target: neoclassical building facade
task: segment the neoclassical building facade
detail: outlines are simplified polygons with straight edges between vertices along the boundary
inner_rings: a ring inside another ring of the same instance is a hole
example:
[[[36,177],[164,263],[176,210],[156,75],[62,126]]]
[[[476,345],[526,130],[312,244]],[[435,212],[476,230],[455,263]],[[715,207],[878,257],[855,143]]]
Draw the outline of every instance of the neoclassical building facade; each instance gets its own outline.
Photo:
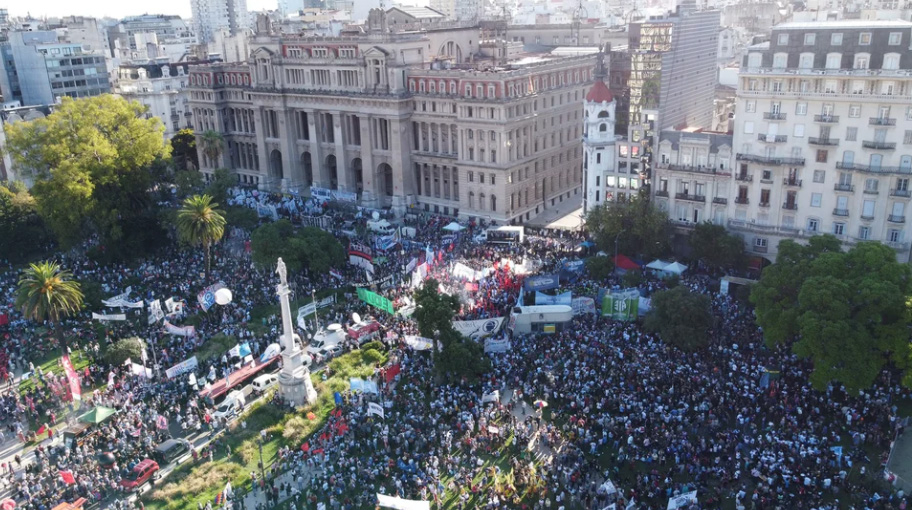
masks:
[[[515,46],[484,40],[478,27],[426,28],[418,31],[399,26],[392,32],[382,11],[374,10],[362,30],[332,38],[273,35],[261,30],[251,41],[251,56],[246,63],[203,66],[191,69],[189,86],[202,170],[206,174],[223,167],[235,172],[240,183],[307,195],[311,186],[337,190],[369,207],[390,207],[399,212],[414,209],[464,217],[484,218],[502,223],[519,223],[581,192],[583,98],[592,80],[595,56],[562,57],[518,53]],[[203,152],[202,133],[208,130],[219,131],[226,143],[217,161],[210,161]]]

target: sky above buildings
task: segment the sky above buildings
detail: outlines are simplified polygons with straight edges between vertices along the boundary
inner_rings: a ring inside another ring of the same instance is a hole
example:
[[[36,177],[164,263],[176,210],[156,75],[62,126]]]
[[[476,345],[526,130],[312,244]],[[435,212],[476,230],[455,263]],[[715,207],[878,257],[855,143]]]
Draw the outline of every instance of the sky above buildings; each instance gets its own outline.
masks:
[[[39,0],[35,2],[22,1],[22,3],[14,2],[8,3],[8,8],[11,16],[18,17],[23,17],[29,14],[37,18],[75,15],[88,16],[99,18],[107,17],[116,18],[147,13],[154,14],[176,14],[189,19],[191,15],[190,0],[157,0],[151,3],[119,0],[90,0],[86,2],[75,2],[71,0]],[[248,11],[259,11],[265,9],[276,9],[277,4],[276,0],[247,0]]]

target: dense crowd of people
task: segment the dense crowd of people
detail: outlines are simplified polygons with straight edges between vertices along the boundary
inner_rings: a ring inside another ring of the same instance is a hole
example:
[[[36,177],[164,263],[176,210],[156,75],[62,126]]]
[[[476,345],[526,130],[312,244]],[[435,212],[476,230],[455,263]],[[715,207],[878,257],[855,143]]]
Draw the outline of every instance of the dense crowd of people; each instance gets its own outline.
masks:
[[[452,508],[519,508],[542,509],[602,508],[612,501],[620,508],[666,508],[669,498],[697,491],[696,508],[719,508],[724,500],[740,508],[834,509],[839,508],[905,509],[906,497],[880,481],[880,458],[902,427],[897,405],[911,395],[887,373],[862,395],[850,395],[837,383],[819,393],[808,385],[809,363],[784,349],[767,350],[747,304],[719,293],[708,276],[685,276],[679,283],[710,296],[716,321],[709,347],[691,355],[669,346],[637,325],[582,313],[554,334],[511,335],[509,352],[490,354],[493,368],[481,381],[436,382],[430,355],[413,350],[403,339],[418,332],[412,318],[383,316],[352,297],[340,299],[320,322],[347,323],[353,312],[375,315],[385,324],[384,339],[401,371],[394,384],[382,385],[380,395],[350,394],[319,433],[299,448],[282,450],[273,472],[291,471],[294,482],[268,488],[264,479],[252,487],[266,491],[273,503],[291,494],[297,508],[314,508],[319,500],[334,509],[374,507],[377,493],[452,504]],[[129,366],[111,366],[102,355],[113,342],[134,335],[146,340],[149,364],[167,368],[197,353],[214,334],[230,335],[248,344],[256,357],[281,333],[277,317],[253,317],[254,308],[276,303],[273,268],[256,268],[242,251],[227,250],[230,241],[215,249],[211,276],[206,279],[202,254],[169,246],[136,264],[99,264],[78,251],[59,257],[79,280],[96,282],[104,299],[132,287],[131,300],[179,299],[193,318],[196,336],[167,335],[159,322],[148,324],[144,310],[124,310],[129,321],[93,322],[89,311],[64,321],[58,328],[26,321],[12,306],[18,275],[12,268],[0,272],[1,304],[11,320],[0,331],[8,376],[0,387],[0,444],[15,441],[34,447],[34,461],[17,458],[0,467],[0,494],[6,491],[24,508],[40,510],[83,496],[93,501],[122,496],[120,481],[138,461],[149,457],[160,440],[223,427],[196,390],[236,369],[240,362],[226,353],[199,360],[196,388],[187,377],[149,379]],[[441,229],[450,221],[436,216],[408,215],[403,222],[415,232],[375,258],[373,275],[348,264],[336,275],[290,274],[292,288],[305,291],[376,282],[371,288],[403,308],[422,277],[437,278],[444,292],[460,295],[459,321],[508,316],[528,272],[557,273],[562,260],[575,258],[581,233],[527,235],[524,243],[486,244],[475,239],[487,225],[471,223],[458,235]],[[302,224],[306,215],[322,215],[340,240],[345,238],[342,221],[366,222],[371,211],[339,210],[314,201],[237,191],[231,204],[263,208]],[[81,444],[69,446],[36,433],[63,429],[97,404],[118,410]],[[60,369],[45,372],[40,363],[66,349],[81,365],[82,401],[74,401]],[[219,281],[232,290],[233,303],[198,315],[197,291]],[[595,281],[584,275],[560,289],[595,298],[599,289],[618,287],[621,280]],[[665,287],[663,280],[644,274],[646,293]],[[482,279],[454,273],[457,265],[486,275]],[[368,410],[378,402],[384,410],[382,418]],[[617,494],[605,494],[606,481],[618,488]],[[57,331],[66,331],[67,345],[60,344]],[[73,483],[65,482],[60,471],[73,473]],[[177,324],[191,319],[177,315],[169,318]],[[424,266],[414,277],[403,270]],[[29,376],[14,382],[14,373]]]

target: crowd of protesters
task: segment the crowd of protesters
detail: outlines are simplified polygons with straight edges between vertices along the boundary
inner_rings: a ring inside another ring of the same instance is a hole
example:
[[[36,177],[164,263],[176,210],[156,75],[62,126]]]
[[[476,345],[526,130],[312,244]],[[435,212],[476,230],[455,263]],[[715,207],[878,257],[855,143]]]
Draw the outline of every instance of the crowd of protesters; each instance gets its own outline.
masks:
[[[664,508],[669,498],[697,490],[699,508],[717,508],[726,500],[738,507],[814,509],[844,508],[905,509],[907,499],[881,482],[880,461],[901,426],[897,405],[911,395],[885,373],[872,390],[850,396],[837,384],[820,393],[808,385],[809,364],[785,350],[767,350],[748,305],[718,294],[708,277],[685,276],[680,283],[711,296],[716,322],[709,347],[691,355],[669,346],[632,323],[583,314],[557,333],[512,336],[510,351],[491,355],[493,370],[481,381],[436,383],[429,353],[412,351],[402,339],[418,332],[411,318],[377,316],[386,326],[384,337],[402,371],[393,384],[381,384],[381,395],[348,394],[324,428],[299,449],[282,449],[276,470],[292,470],[294,483],[268,488],[263,480],[252,487],[269,492],[271,502],[292,493],[299,508],[314,508],[318,500],[334,508],[373,508],[378,492],[412,499],[453,501],[454,508],[601,508],[608,502],[602,488],[609,479],[618,488],[617,507]],[[96,282],[104,298],[131,289],[130,301],[177,298],[194,319],[197,336],[166,335],[160,322],[149,325],[143,312],[125,310],[131,321],[93,323],[88,312],[64,321],[58,328],[25,321],[12,306],[18,273],[0,271],[0,286],[10,323],[0,328],[8,377],[0,389],[0,417],[7,433],[0,440],[37,443],[35,459],[28,464],[19,458],[2,466],[2,486],[24,508],[41,510],[80,496],[98,501],[119,494],[123,475],[165,438],[220,427],[197,392],[213,372],[221,378],[239,365],[226,354],[199,361],[200,383],[192,388],[188,377],[148,379],[128,366],[110,366],[101,354],[116,340],[137,335],[148,344],[148,364],[167,368],[193,355],[216,333],[234,336],[260,355],[281,331],[276,317],[253,318],[253,309],[276,303],[272,268],[256,268],[247,257],[217,246],[209,278],[201,252],[168,247],[136,264],[99,264],[82,254],[61,255],[61,263],[80,280]],[[525,273],[554,271],[562,259],[574,258],[580,234],[530,235],[523,244],[486,244],[475,240],[486,225],[470,223],[461,234],[443,231],[449,219],[411,214],[404,221],[416,234],[397,237],[396,248],[376,254],[372,276],[348,264],[335,275],[293,274],[291,284],[296,289],[323,289],[376,280],[372,288],[402,308],[419,280],[402,270],[428,263],[421,276],[437,278],[443,291],[461,296],[460,320],[505,317],[514,305]],[[243,192],[234,196],[232,204],[273,206],[277,216],[325,215],[337,236],[343,239],[342,220],[364,223],[371,212],[337,211],[317,202]],[[81,445],[68,447],[36,433],[61,429],[97,404],[119,411]],[[45,373],[39,363],[64,349],[86,365],[80,373],[84,399],[74,402],[61,370]],[[233,304],[200,315],[195,293],[219,280],[233,291]],[[343,323],[366,306],[348,298],[335,305],[325,320]],[[593,281],[583,277],[566,288],[595,297],[599,288],[620,286],[620,280]],[[486,275],[480,278],[453,275],[457,263]],[[385,416],[368,413],[368,403],[381,403]],[[646,277],[645,289],[660,289],[665,283]],[[29,374],[18,388],[12,374]],[[74,474],[74,483],[64,482],[61,471]],[[67,345],[59,343],[57,331],[66,332]],[[774,372],[782,375],[771,382],[763,373]],[[533,403],[547,402],[547,413]]]

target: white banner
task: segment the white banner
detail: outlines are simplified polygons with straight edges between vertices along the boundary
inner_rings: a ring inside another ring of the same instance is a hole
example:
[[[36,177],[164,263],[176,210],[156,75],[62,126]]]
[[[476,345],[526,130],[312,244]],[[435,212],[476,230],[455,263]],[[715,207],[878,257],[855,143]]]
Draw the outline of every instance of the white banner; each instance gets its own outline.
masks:
[[[131,363],[131,374],[151,379],[152,377],[152,370],[141,365],[135,363]]]
[[[496,339],[490,338],[486,338],[484,345],[484,353],[502,353],[511,350],[511,344],[510,340],[506,338]]]
[[[697,491],[692,491],[669,499],[667,510],[676,510],[682,508],[686,508],[691,505],[698,503],[697,496]]]
[[[278,219],[278,214],[275,206],[271,204],[263,204],[258,202],[256,205],[256,211],[259,217],[269,217],[274,221]]]
[[[368,402],[368,415],[376,415],[383,419],[385,418],[384,410],[380,404],[372,402]]]
[[[430,510],[430,501],[409,500],[385,495],[381,494],[377,494],[377,498],[378,506],[395,510]]]
[[[494,270],[493,268],[477,271],[461,263],[456,263],[453,268],[452,272],[453,276],[460,278],[465,278],[471,281],[476,281],[485,277]]]
[[[92,313],[92,320],[109,321],[126,321],[126,314],[102,314]]]
[[[129,298],[129,294],[133,291],[131,286],[126,288],[126,290],[121,294],[112,297],[106,300],[102,300],[102,303],[108,306],[115,306],[113,305],[108,305],[108,302],[118,302],[125,301]]]
[[[302,329],[306,329],[304,320],[308,315],[313,315],[316,309],[324,308],[329,306],[335,302],[335,293],[326,298],[315,303],[312,301],[301,307],[299,307],[297,315],[297,325]]]
[[[198,367],[198,359],[194,356],[173,366],[165,371],[166,376],[170,379],[172,379],[182,374],[193,371]]]
[[[430,350],[433,344],[432,340],[428,338],[412,335],[405,335],[405,341],[408,346],[415,350]]]
[[[169,334],[178,336],[187,337],[192,337],[196,335],[195,327],[191,325],[187,326],[176,326],[167,321],[164,321],[165,332]]]
[[[504,320],[503,316],[495,318],[471,320],[467,321],[453,321],[454,328],[465,337],[474,338],[482,338],[496,333],[500,328]]]
[[[597,314],[594,299],[589,297],[578,297],[571,300],[571,307],[573,311],[573,315],[588,314]]]
[[[149,307],[148,324],[151,325],[159,320],[164,319],[164,313],[162,309],[160,300],[156,299],[156,300],[150,302]]]
[[[260,362],[264,363],[277,356],[281,353],[281,349],[278,343],[270,343],[266,348],[260,356]]]
[[[494,402],[498,402],[500,399],[499,389],[487,394],[482,397],[482,403]]]

